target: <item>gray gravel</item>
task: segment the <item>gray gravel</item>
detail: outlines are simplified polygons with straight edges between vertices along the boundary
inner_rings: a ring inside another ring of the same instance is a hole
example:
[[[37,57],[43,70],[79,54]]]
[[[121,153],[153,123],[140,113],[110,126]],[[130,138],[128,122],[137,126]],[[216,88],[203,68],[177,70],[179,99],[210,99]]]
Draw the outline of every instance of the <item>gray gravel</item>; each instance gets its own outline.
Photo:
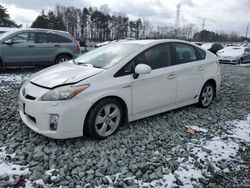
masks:
[[[13,81],[1,81],[1,76],[15,75],[25,80],[30,74],[38,70],[29,69],[28,71],[16,69],[4,71],[0,76],[0,147],[5,146],[8,153],[15,153],[15,157],[5,157],[5,161],[28,167],[30,173],[23,176],[26,182],[30,182],[33,187],[45,186],[36,180],[42,179],[46,185],[57,187],[61,185],[67,187],[92,187],[100,185],[104,187],[139,187],[140,182],[150,182],[163,179],[165,175],[173,174],[175,179],[173,183],[176,187],[185,185],[177,173],[179,168],[189,159],[195,159],[195,155],[191,151],[193,146],[217,136],[221,137],[229,132],[232,126],[226,122],[245,119],[250,112],[250,67],[244,67],[229,65],[221,65],[223,77],[221,91],[212,104],[208,109],[201,109],[193,105],[154,116],[130,123],[120,128],[117,134],[103,141],[96,141],[85,138],[79,138],[64,140],[53,140],[37,134],[26,127],[21,121],[17,109],[17,98],[21,83],[17,80]],[[194,167],[204,172],[202,178],[192,180],[192,185],[198,187],[250,187],[250,142],[240,142],[240,147],[237,154],[229,161],[221,161],[215,166],[206,162],[197,160],[193,163]],[[11,182],[8,176],[0,176],[0,187],[11,187],[19,183],[24,186],[21,176],[13,176],[14,181]],[[205,129],[209,132],[192,135],[186,132],[186,125],[196,125]],[[163,187],[164,182],[156,181],[155,186]],[[202,149],[207,153],[212,152],[205,149]],[[180,162],[179,158],[183,158],[183,162]],[[229,168],[228,172],[222,169]],[[221,170],[215,170],[218,166]]]

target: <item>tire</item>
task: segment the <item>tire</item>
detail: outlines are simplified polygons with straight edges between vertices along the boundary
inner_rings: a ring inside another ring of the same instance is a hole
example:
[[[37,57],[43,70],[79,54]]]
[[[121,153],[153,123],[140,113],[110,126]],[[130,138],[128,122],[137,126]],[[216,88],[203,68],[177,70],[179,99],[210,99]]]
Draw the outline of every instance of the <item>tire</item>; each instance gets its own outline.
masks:
[[[198,105],[202,108],[206,108],[209,107],[212,102],[213,99],[215,95],[215,89],[213,85],[209,82],[207,82],[203,87],[200,94],[199,99]]]
[[[110,136],[114,134],[118,129],[122,123],[123,117],[123,110],[121,104],[116,100],[111,98],[107,98],[100,101],[91,108],[90,111],[87,116],[85,122],[84,131],[87,135],[87,136],[91,138],[100,140],[105,139]]]
[[[241,58],[238,62],[239,65],[243,63],[243,58]]]
[[[68,55],[60,55],[56,58],[55,63],[56,64],[57,64],[69,61],[71,58],[72,60],[72,57]]]

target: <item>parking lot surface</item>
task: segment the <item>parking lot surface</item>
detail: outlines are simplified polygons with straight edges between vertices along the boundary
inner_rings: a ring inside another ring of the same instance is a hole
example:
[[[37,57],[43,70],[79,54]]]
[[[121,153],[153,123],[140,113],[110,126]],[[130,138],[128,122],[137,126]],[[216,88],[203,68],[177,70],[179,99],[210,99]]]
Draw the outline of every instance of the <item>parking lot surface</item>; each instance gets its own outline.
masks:
[[[157,115],[130,123],[122,127],[114,136],[102,141],[91,140],[84,137],[64,140],[55,140],[47,138],[32,131],[21,122],[18,111],[18,93],[22,83],[33,73],[39,69],[15,69],[1,70],[0,77],[0,179],[0,187],[11,187],[17,185],[32,187],[46,186],[93,187],[97,186],[106,187],[151,187],[192,186],[203,187],[250,187],[250,65],[221,65],[222,77],[221,91],[208,109],[202,109],[193,105]]]

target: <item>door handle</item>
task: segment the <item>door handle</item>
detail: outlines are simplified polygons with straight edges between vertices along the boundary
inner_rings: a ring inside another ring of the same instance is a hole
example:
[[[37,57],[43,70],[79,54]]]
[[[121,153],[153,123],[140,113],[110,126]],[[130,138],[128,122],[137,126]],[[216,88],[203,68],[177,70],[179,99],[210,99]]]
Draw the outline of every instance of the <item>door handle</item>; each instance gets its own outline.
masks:
[[[169,74],[167,78],[169,79],[173,79],[177,77],[176,76],[175,74],[171,74],[170,75]]]
[[[56,47],[60,47],[62,45],[57,44],[53,45]]]
[[[198,69],[198,71],[203,71],[205,69],[201,66],[199,66]]]
[[[28,45],[28,47],[35,47],[35,45]]]

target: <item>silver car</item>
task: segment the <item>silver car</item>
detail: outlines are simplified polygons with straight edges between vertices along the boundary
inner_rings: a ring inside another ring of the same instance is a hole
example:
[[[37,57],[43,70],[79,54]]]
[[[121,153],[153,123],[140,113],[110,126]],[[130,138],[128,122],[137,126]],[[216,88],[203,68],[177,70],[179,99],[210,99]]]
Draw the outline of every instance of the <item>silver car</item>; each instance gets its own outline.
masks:
[[[67,61],[80,55],[80,47],[78,43],[70,33],[63,31],[40,29],[28,28],[30,29],[20,29],[6,33],[2,34],[0,37],[0,66],[35,66],[37,65],[42,66],[46,66],[63,62]]]

